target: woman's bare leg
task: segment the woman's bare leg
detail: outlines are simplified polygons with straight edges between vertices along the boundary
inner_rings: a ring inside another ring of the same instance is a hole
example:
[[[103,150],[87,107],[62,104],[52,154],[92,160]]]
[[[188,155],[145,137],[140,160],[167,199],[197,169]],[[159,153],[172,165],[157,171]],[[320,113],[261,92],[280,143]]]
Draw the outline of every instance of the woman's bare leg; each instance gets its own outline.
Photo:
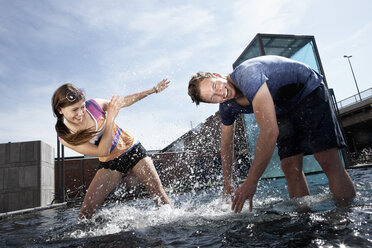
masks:
[[[117,171],[101,168],[103,169],[99,169],[91,182],[84,198],[84,201],[81,207],[80,212],[78,216],[78,219],[86,218],[90,219],[94,213],[100,206],[103,202],[106,197],[111,193],[120,182],[123,174]]]
[[[157,196],[153,199],[157,204],[161,203],[162,204],[170,204],[170,202],[164,190],[161,182],[156,170],[150,157],[145,157],[137,163],[135,167],[132,170],[134,173],[144,185],[145,185],[149,192],[152,196]]]
[[[130,170],[126,175],[126,176],[122,178],[121,184],[126,188],[134,188],[140,185],[141,183],[141,182],[137,176],[136,176],[132,170]]]

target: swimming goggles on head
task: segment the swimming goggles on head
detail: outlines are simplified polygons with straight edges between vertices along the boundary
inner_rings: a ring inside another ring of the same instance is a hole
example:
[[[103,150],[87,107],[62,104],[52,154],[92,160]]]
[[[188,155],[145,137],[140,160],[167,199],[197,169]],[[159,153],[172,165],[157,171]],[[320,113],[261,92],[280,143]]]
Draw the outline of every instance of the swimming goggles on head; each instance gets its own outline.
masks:
[[[69,91],[66,95],[66,99],[70,102],[75,102],[79,95],[80,96],[84,96],[85,94],[85,93],[84,89],[79,88],[78,91]]]

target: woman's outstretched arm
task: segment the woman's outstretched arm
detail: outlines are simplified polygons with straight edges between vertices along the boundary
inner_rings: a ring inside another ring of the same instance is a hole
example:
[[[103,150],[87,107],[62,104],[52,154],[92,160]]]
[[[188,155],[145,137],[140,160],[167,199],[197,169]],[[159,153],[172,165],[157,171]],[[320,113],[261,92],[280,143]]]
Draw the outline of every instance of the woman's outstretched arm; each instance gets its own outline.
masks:
[[[121,101],[121,108],[127,107],[133,104],[149,95],[154,93],[158,93],[162,91],[168,87],[168,84],[171,82],[167,79],[164,79],[158,83],[157,86],[154,87],[148,90],[147,90],[137,93],[132,94],[124,97],[120,99]]]

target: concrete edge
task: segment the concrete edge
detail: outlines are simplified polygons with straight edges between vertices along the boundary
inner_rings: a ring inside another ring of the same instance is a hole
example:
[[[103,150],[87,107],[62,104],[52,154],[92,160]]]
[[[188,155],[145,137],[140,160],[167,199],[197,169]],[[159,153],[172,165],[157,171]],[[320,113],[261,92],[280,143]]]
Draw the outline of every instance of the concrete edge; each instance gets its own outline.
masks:
[[[56,208],[67,205],[67,202],[62,202],[64,203],[60,203],[46,206],[31,208],[19,210],[2,213],[0,213],[0,220],[17,215],[20,215],[32,212],[34,212],[49,209]]]
[[[365,164],[361,164],[353,165],[349,167],[345,168],[348,169],[354,169],[365,168],[372,167],[372,163],[369,163]]]

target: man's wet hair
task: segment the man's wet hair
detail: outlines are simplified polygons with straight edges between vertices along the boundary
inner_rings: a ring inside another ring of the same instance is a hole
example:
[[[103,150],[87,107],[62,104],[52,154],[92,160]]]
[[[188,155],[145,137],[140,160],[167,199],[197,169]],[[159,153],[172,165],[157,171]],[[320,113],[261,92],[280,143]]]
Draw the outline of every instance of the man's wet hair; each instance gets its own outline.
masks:
[[[188,93],[192,100],[196,105],[199,105],[201,103],[199,102],[203,102],[200,97],[200,82],[207,78],[213,78],[217,77],[213,74],[209,72],[199,72],[195,74],[194,74],[190,80],[189,83],[188,89]]]

